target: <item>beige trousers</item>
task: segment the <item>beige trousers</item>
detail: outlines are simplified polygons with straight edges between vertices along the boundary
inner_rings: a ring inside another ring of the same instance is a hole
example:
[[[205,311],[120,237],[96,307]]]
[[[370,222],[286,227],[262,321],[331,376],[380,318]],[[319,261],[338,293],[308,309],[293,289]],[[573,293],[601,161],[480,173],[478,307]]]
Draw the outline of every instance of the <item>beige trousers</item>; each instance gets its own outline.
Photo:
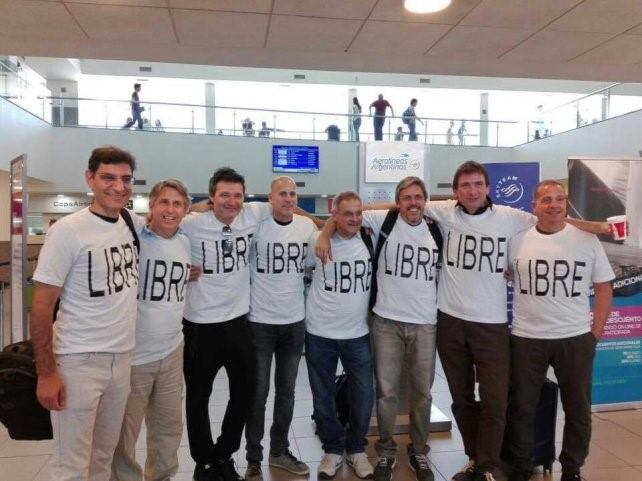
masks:
[[[66,389],[66,405],[64,410],[52,413],[52,422],[54,434],[54,450],[52,458],[51,481],[109,481],[113,454],[118,441],[122,419],[130,389],[130,354],[90,353],[79,354],[57,355],[56,360],[57,367]]]
[[[131,367],[131,392],[128,400],[119,440],[112,464],[112,481],[167,481],[178,471],[178,451],[182,434],[183,349],[183,343],[177,349],[161,360]],[[145,419],[147,431],[147,456],[144,471],[135,459],[135,450],[143,419]]]

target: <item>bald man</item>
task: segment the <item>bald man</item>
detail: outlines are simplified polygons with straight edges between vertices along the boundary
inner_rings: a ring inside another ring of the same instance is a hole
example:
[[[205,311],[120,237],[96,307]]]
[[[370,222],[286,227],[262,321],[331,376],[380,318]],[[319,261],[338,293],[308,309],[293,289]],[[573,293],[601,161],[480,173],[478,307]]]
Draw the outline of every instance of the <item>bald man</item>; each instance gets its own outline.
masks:
[[[275,396],[273,422],[270,431],[269,466],[280,468],[297,475],[308,475],[309,467],[294,456],[289,450],[288,433],[293,415],[295,384],[305,336],[305,329],[303,321],[305,315],[303,278],[305,257],[309,254],[308,240],[317,229],[311,220],[294,213],[297,203],[296,183],[289,177],[278,177],[272,182],[269,196],[273,217],[262,222],[257,229],[251,252],[251,279],[249,323],[256,355],[256,388],[255,397],[246,426],[246,455],[248,466],[245,477],[249,481],[262,481],[261,462],[263,458],[261,442],[264,434],[265,407],[270,385],[271,363],[275,359]]]

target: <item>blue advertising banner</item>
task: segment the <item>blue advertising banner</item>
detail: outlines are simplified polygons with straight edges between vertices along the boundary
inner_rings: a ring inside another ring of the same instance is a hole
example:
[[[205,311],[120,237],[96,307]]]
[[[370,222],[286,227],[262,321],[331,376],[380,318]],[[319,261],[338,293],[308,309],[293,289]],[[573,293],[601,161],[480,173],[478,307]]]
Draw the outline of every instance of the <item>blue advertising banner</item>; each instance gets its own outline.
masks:
[[[630,159],[570,159],[568,164],[569,174],[569,215],[581,219],[601,221],[614,216],[626,216],[628,231],[622,239],[616,240],[609,236],[601,236],[602,245],[616,276],[613,286],[613,299],[611,312],[607,321],[603,336],[597,345],[593,368],[592,402],[594,406],[619,408],[625,405],[642,405],[642,395],[642,161]]]
[[[532,192],[534,188],[540,181],[540,164],[534,163],[485,163],[484,166],[487,170],[489,177],[489,194],[494,204],[505,205],[529,212],[532,212]],[[509,325],[512,324],[512,312],[513,290],[512,282],[509,282],[507,288],[507,312]]]
[[[532,212],[532,191],[535,186],[540,180],[540,165],[536,162],[529,162],[527,163],[485,163],[484,166],[488,171],[490,183],[489,188],[489,194],[494,203],[501,205],[507,205],[522,210]]]

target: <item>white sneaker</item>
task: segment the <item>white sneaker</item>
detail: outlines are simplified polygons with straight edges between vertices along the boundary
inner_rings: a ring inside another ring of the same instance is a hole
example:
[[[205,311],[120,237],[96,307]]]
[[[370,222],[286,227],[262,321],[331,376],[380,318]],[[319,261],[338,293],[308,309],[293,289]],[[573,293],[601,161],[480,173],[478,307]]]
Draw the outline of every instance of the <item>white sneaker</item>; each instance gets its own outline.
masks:
[[[318,477],[322,479],[328,479],[333,478],[336,474],[337,470],[343,463],[344,459],[343,455],[336,454],[330,453],[325,453],[318,467]]]
[[[365,452],[351,454],[347,456],[347,462],[350,467],[352,467],[356,475],[361,479],[372,478],[374,473],[373,467],[369,461]]]

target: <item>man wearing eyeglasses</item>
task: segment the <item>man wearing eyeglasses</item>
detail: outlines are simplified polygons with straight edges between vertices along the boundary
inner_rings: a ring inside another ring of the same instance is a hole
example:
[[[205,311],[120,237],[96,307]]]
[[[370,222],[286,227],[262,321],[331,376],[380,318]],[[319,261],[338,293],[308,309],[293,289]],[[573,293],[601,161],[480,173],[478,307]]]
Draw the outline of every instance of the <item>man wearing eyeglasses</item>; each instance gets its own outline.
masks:
[[[131,154],[115,147],[102,147],[92,151],[85,177],[94,195],[91,206],[60,220],[49,229],[34,276],[36,284],[31,321],[31,333],[38,375],[37,396],[40,403],[51,412],[55,443],[49,479],[55,481],[78,480],[108,481],[114,450],[118,441],[121,423],[130,388],[130,361],[135,339],[138,273],[136,239],[124,216],[128,214],[124,207],[130,198],[135,160]],[[58,298],[61,305],[56,315],[55,308]]]
[[[312,221],[306,217],[294,214],[297,203],[296,183],[289,177],[278,177],[272,181],[269,197],[274,216],[260,224],[253,242],[251,258],[251,295],[249,325],[253,335],[257,371],[255,399],[246,426],[246,446],[248,466],[245,476],[247,481],[262,481],[261,463],[263,459],[261,441],[264,435],[266,402],[270,386],[270,375],[273,356],[275,361],[275,390],[274,413],[270,434],[269,465],[300,476],[309,474],[309,467],[294,456],[289,449],[288,433],[293,416],[295,384],[305,336],[305,328],[303,320],[305,316],[303,276],[305,259],[309,254],[309,239],[317,229]]]
[[[272,209],[268,203],[244,203],[245,187],[244,177],[229,167],[216,170],[209,183],[211,210],[188,216],[180,226],[190,239],[192,264],[202,268],[202,276],[188,290],[183,325],[185,341],[184,370],[186,385],[186,415],[190,452],[196,463],[194,474],[194,481],[235,481],[240,479],[231,456],[239,449],[243,430],[254,393],[255,367],[255,356],[247,321],[250,302],[250,247],[259,223],[271,217]],[[220,435],[215,443],[212,436],[208,407],[214,380],[220,368],[225,368],[229,381],[229,398]]]

